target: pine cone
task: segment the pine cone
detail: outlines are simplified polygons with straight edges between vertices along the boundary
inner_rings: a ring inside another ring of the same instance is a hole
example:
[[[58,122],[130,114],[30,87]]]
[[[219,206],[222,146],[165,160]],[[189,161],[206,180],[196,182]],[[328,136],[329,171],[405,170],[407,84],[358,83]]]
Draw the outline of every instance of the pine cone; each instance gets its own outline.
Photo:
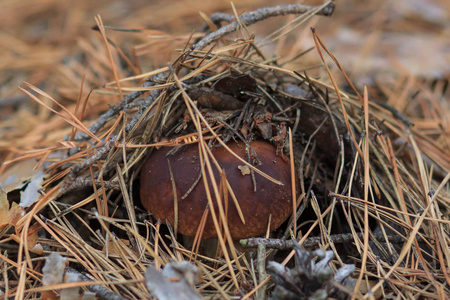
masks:
[[[306,299],[311,300],[320,300],[329,298],[340,299],[349,299],[349,295],[335,287],[334,282],[341,284],[351,291],[354,287],[355,283],[354,279],[349,277],[355,270],[355,265],[345,265],[339,269],[333,277],[333,272],[328,264],[335,257],[332,251],[325,251],[318,249],[313,252],[306,251],[303,247],[298,244],[294,248],[296,252],[296,268],[290,269],[276,262],[272,261],[268,262],[267,269],[271,275],[276,285],[271,297],[268,299],[277,300]],[[318,262],[313,262],[316,257],[320,259]]]

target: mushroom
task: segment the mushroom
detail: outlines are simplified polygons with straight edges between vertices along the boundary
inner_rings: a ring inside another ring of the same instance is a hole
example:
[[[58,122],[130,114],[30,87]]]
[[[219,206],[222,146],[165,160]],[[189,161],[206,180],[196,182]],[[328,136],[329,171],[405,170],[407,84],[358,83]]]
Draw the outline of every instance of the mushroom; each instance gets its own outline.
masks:
[[[233,240],[263,235],[267,230],[270,223],[270,231],[274,231],[292,214],[292,196],[290,164],[280,156],[276,156],[276,148],[266,141],[254,141],[249,144],[257,155],[252,159],[260,163],[254,166],[271,177],[283,183],[282,186],[255,172],[253,176],[246,165],[235,157],[224,147],[213,148],[212,153],[220,165],[225,171],[226,177],[237,199],[245,221],[243,222],[234,203],[230,196],[228,201],[227,214],[227,223]],[[182,147],[173,154],[169,154],[170,148],[163,148],[155,151],[144,164],[141,175],[140,195],[143,206],[152,213],[155,218],[168,222],[173,226],[175,222],[174,190],[176,191],[178,222],[177,227],[179,233],[191,237],[195,236],[208,203],[203,180],[198,180],[201,172],[198,144],[193,144]],[[217,233],[209,211],[202,237],[207,238],[217,237]],[[237,143],[233,141],[226,144],[229,148],[246,161],[248,156],[245,150],[245,145],[241,142]],[[215,179],[218,184],[220,180],[219,171],[213,166]],[[212,191],[215,210],[218,214],[217,202]],[[213,191],[209,178],[209,189]]]

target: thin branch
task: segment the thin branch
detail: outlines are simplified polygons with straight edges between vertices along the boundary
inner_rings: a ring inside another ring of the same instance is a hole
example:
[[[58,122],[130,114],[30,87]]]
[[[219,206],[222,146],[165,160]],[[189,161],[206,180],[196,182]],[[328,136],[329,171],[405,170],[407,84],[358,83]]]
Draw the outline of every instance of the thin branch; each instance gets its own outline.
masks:
[[[102,184],[105,188],[115,190],[120,190],[120,188],[118,182],[112,181],[105,181],[95,180],[94,183],[90,177],[88,178],[79,177],[71,181],[68,185],[63,187],[60,191],[58,196],[60,197],[63,195],[73,191],[81,190],[88,187],[92,187],[94,184],[98,187],[102,187]]]
[[[68,178],[75,178],[76,174],[82,170],[92,165],[105,156],[114,146],[117,137],[116,135],[112,135],[109,141],[103,146],[98,149],[97,152],[85,160],[79,163],[72,166],[71,169],[70,173],[68,174]]]
[[[119,295],[109,290],[105,287],[100,285],[91,285],[86,287],[91,292],[95,293],[95,296],[100,299],[117,300],[125,300],[129,299]],[[86,282],[92,281],[89,277],[82,273],[81,273],[74,269],[70,267],[66,267],[65,270],[66,273],[70,273],[75,274],[79,276],[79,280]]]
[[[101,115],[94,124],[89,127],[90,132],[96,134],[110,119],[116,115],[121,111],[128,108],[129,104],[146,92],[144,91],[134,91],[129,94],[125,96],[123,101],[114,105],[111,105],[109,110]],[[162,72],[164,73],[159,73],[144,82],[140,87],[151,87],[156,85],[158,80],[162,80],[167,76],[167,72]],[[90,137],[84,133],[77,133],[75,137],[74,136],[74,141],[82,141],[87,139]],[[152,93],[149,98],[155,99],[160,93]],[[69,140],[69,136],[65,136],[64,140]]]
[[[242,14],[239,18],[240,23],[246,26],[248,26],[268,18],[281,15],[294,14],[303,14],[318,8],[318,6],[299,4],[290,4],[288,5],[281,5],[270,7],[261,8],[254,11]],[[224,36],[239,29],[239,24],[237,20],[211,33],[206,36],[192,47],[196,50],[200,50]],[[329,1],[327,5],[316,14],[319,15],[329,16],[333,13],[335,6],[332,1]],[[217,16],[217,20],[229,20],[229,17],[221,14]]]
[[[262,243],[266,245],[267,248],[282,250],[289,250],[294,248],[294,246],[298,244],[298,240],[288,240],[265,238],[251,238],[247,239],[240,240],[241,245],[245,248],[258,248],[258,245]],[[345,234],[340,234],[330,235],[330,239],[332,240],[334,244],[341,244],[348,243],[354,241],[353,233],[347,233]],[[307,238],[302,245],[305,248],[311,248],[319,246],[319,244],[323,242],[323,238],[319,236]],[[406,240],[404,238],[398,235],[388,235],[388,241],[394,244],[399,244],[404,242]],[[385,235],[381,234],[373,234],[374,238],[378,240],[383,240]],[[363,237],[363,233],[356,233],[359,238]],[[423,240],[418,238],[418,241],[420,242]]]

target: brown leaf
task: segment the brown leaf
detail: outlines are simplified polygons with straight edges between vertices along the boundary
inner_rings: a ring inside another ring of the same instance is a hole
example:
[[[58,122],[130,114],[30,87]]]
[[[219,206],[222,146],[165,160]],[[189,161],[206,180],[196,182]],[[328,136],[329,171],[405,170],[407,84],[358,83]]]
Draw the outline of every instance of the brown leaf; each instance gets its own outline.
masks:
[[[24,182],[29,181],[33,177],[37,170],[33,170],[36,165],[36,159],[26,159],[16,162],[6,169],[4,173],[0,177],[0,182],[3,186],[3,188],[7,193],[11,191],[16,189],[20,189],[24,186]]]
[[[253,93],[257,91],[257,84],[255,79],[249,75],[245,74],[240,74],[237,76],[231,76],[223,78],[219,80],[214,84],[213,89],[232,96],[236,98],[240,98],[245,92],[253,92]]]
[[[38,231],[41,227],[40,223],[36,223],[31,226],[30,227],[27,232],[27,245],[31,252],[41,255],[43,252],[43,248],[38,242]],[[22,232],[14,234],[11,234],[11,238],[18,243],[21,243],[21,235],[24,233]]]
[[[270,140],[272,137],[272,125],[271,121],[272,117],[272,114],[268,113],[258,115],[253,118],[255,123],[255,125],[259,130],[261,133],[262,137],[266,140]]]
[[[235,110],[243,108],[245,102],[242,102],[230,95],[204,87],[200,88],[193,88],[188,91],[189,96],[194,100],[198,101],[201,106],[208,108],[212,108],[218,110]]]

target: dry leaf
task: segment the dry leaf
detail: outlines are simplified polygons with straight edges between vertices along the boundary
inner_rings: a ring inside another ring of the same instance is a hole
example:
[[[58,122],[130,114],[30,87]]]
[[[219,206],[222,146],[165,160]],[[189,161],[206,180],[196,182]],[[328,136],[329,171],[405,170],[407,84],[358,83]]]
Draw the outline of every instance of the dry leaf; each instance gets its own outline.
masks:
[[[257,90],[257,84],[255,79],[249,75],[245,74],[240,74],[236,76],[230,76],[220,79],[214,84],[213,89],[232,96],[239,99],[241,97],[247,92],[255,93]]]
[[[27,245],[31,252],[41,255],[43,252],[43,247],[37,242],[39,237],[38,236],[38,231],[41,227],[40,223],[36,223],[29,227],[27,234],[28,234],[27,239]],[[18,229],[16,227],[16,234],[11,234],[11,238],[18,243],[21,243],[21,237],[19,237],[23,234],[22,232],[18,233],[17,234]]]
[[[177,299],[181,300],[185,299],[194,300],[201,299],[200,295],[198,294],[193,285],[200,280],[198,268],[185,260],[181,262],[175,262],[167,264],[162,272],[158,271],[154,266],[149,266],[145,274],[145,281],[147,288],[151,294],[160,300],[168,300]]]
[[[36,171],[25,189],[21,194],[20,206],[21,206],[25,208],[30,206],[34,203],[39,200],[40,195],[38,191],[43,186],[41,186],[44,179],[44,172],[40,170]]]
[[[272,117],[272,114],[268,112],[264,113],[262,113],[252,118],[254,119],[255,125],[259,130],[264,140],[270,140],[272,137],[272,125],[271,121]]]
[[[36,172],[37,171],[33,169],[36,165],[36,159],[27,159],[20,161],[16,162],[9,167],[4,171],[0,177],[0,182],[3,186],[3,188],[7,193],[16,189],[20,189],[24,186],[27,181],[31,180]]]
[[[239,101],[239,100],[232,96],[221,92],[220,91],[216,91],[206,87],[202,87],[200,88],[193,88],[188,91],[189,96],[194,100],[198,101],[198,102],[202,107],[211,108],[218,110],[235,110],[240,109],[244,106],[244,102]]]
[[[64,272],[65,268],[67,264],[67,259],[57,253],[53,252],[47,258],[44,266],[42,270],[43,274],[42,282],[44,286],[49,285],[57,284],[63,282]],[[57,299],[55,293],[52,291],[43,291],[41,300],[50,300]]]
[[[15,225],[18,219],[23,216],[25,212],[23,208],[16,203],[14,201],[11,206],[10,208],[9,202],[7,198],[7,193],[4,191],[2,186],[0,184],[0,228],[1,228],[9,224],[11,225]]]
[[[70,288],[62,289],[60,293],[60,299],[63,300],[76,300],[80,299],[80,288],[78,287],[73,287],[75,288]],[[73,273],[66,273],[64,276],[64,282],[69,283],[74,282],[78,282],[80,281],[79,276],[79,274]]]
[[[0,177],[0,182],[4,187],[6,193],[10,192],[14,190],[19,190],[25,187],[25,190],[21,191],[21,195],[20,206],[25,208],[30,206],[39,199],[39,194],[38,192],[42,185],[44,178],[44,167],[41,166],[35,170],[36,160],[34,159],[27,159],[16,163],[5,171]]]
[[[243,176],[251,174],[251,172],[250,168],[246,165],[239,165],[238,168],[241,172]]]

